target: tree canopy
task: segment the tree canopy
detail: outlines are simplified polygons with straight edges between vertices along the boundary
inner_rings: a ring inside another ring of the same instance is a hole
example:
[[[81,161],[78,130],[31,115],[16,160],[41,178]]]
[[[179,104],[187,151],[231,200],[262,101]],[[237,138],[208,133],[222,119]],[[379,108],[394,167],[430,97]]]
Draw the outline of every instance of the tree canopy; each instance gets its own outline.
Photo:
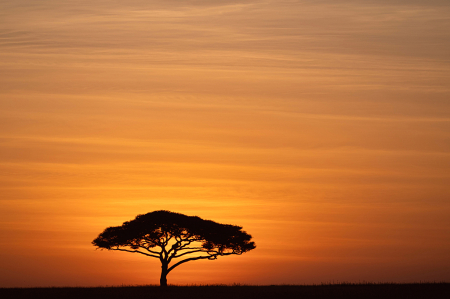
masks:
[[[106,228],[92,243],[97,248],[137,253],[160,259],[162,267],[160,282],[161,286],[167,286],[167,274],[176,267],[186,262],[203,259],[215,260],[219,256],[230,255],[234,254],[238,255],[256,248],[255,242],[250,241],[252,237],[239,226],[218,223],[210,220],[205,220],[195,216],[190,216],[163,210],[140,215],[133,220],[125,222],[120,226]]]

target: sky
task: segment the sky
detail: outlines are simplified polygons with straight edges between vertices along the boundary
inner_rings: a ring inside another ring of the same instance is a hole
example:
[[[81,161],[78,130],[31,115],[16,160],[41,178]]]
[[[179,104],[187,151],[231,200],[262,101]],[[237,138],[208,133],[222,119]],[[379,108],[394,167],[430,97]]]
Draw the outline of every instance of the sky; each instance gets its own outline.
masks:
[[[348,282],[395,282],[450,281],[450,30],[450,3],[446,1],[394,1],[189,0],[68,0],[0,0],[0,287],[138,285],[159,283],[160,261],[137,254],[96,250],[91,242],[108,226],[118,226],[140,214],[158,210],[167,210],[239,226],[252,235],[258,248],[245,254],[183,264],[168,275],[168,284],[300,284]]]

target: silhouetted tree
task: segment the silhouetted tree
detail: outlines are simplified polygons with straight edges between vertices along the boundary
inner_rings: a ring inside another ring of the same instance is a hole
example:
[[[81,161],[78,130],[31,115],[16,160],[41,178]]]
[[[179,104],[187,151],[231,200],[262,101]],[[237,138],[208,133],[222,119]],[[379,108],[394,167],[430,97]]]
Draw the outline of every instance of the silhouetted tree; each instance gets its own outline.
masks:
[[[221,224],[208,220],[204,220],[196,216],[189,216],[168,211],[155,211],[143,215],[139,215],[133,220],[124,223],[120,226],[107,228],[91,243],[101,249],[122,251],[141,254],[159,259],[162,266],[160,281],[160,286],[167,286],[167,274],[176,267],[186,262],[204,259],[214,260],[219,256],[235,254],[239,255],[255,248],[255,243],[250,241],[252,237],[239,226]],[[180,259],[180,260],[170,265],[173,259]]]

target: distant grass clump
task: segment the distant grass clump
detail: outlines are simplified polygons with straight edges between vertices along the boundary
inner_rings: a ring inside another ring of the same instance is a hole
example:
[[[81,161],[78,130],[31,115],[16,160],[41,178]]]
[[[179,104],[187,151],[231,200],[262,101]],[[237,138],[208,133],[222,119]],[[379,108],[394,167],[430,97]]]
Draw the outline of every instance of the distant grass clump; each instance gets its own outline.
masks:
[[[450,283],[412,283],[408,284],[386,283],[365,283],[359,284],[349,283],[311,285],[280,285],[258,286],[236,284],[232,285],[199,285],[179,286],[173,285],[162,288],[158,286],[127,286],[105,287],[62,287],[40,288],[0,288],[0,298],[5,299],[13,298],[18,299],[45,299],[70,299],[74,298],[93,299],[120,299],[134,299],[139,298],[160,299],[181,299],[190,298],[201,299],[205,298],[222,299],[243,299],[256,298],[261,299],[270,298],[281,299],[288,298],[341,299],[359,298],[370,299],[408,298],[413,299],[419,298],[446,299],[450,298]]]

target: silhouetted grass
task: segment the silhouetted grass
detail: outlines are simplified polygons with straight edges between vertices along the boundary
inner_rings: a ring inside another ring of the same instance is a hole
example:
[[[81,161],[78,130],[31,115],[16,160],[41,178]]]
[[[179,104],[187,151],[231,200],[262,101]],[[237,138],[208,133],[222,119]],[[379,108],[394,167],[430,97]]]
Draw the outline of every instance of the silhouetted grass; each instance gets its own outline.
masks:
[[[225,299],[256,298],[260,299],[269,298],[281,299],[288,298],[317,299],[328,298],[362,298],[366,299],[377,298],[416,299],[414,298],[446,299],[450,298],[450,283],[415,283],[407,284],[385,283],[370,283],[358,284],[343,283],[339,284],[305,285],[280,285],[260,286],[238,285],[226,286],[228,285],[172,286],[163,289],[158,286],[131,286],[109,287],[62,287],[40,288],[0,288],[0,299],[18,298],[34,299],[43,298],[47,299],[58,298],[65,299],[79,298],[88,299],[96,299],[105,298],[109,299],[146,298],[182,299],[187,298],[204,299],[202,298]]]

